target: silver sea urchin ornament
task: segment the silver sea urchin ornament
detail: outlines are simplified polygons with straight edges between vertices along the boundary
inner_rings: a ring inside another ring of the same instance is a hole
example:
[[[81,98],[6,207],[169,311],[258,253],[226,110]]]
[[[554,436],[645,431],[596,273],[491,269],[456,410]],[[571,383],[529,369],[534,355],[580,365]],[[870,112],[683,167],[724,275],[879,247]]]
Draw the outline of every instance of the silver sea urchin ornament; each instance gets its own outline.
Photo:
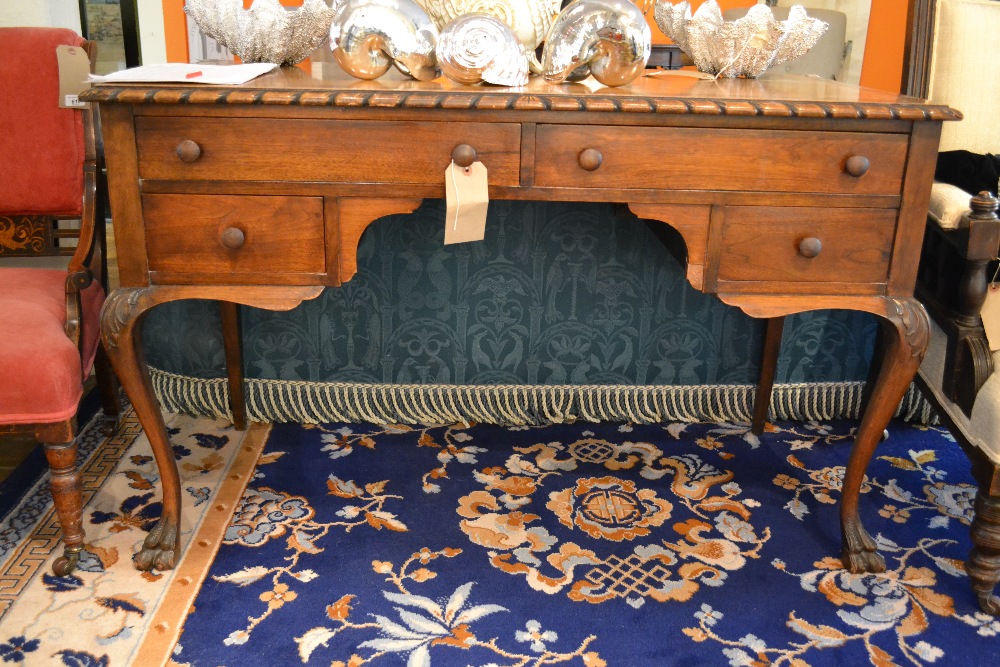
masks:
[[[448,23],[440,33],[437,44],[438,64],[443,74],[456,82],[469,85],[484,81],[491,84],[506,86],[524,86],[528,80],[528,58],[523,45],[508,25],[489,15],[477,13],[461,16]]]
[[[187,0],[184,10],[193,19],[204,34],[216,40],[245,62],[265,62],[281,64],[294,64],[306,58],[327,39],[335,11],[323,0],[304,0],[302,7],[285,9],[278,0],[255,0],[249,9],[244,9],[242,0]],[[341,0],[333,0],[337,5]]]
[[[715,0],[707,0],[693,15],[687,1],[674,5],[664,0],[659,0],[653,15],[658,26],[669,37],[689,56],[699,70],[719,77],[734,78],[739,77],[756,78],[772,67],[803,55],[813,47],[829,26],[824,22],[808,15],[801,5],[792,5],[786,21],[777,21],[767,5],[752,5],[744,16],[734,21],[724,21],[719,7]]]

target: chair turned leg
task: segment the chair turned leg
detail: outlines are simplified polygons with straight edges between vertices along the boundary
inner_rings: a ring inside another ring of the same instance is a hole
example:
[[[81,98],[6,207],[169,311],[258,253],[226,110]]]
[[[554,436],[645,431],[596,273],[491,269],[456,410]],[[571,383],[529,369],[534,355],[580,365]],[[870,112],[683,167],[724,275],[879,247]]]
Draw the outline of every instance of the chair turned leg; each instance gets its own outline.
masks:
[[[978,599],[981,609],[988,614],[1000,615],[1000,599],[993,592],[1000,579],[1000,497],[988,495],[981,490],[977,495],[975,506],[975,514],[971,527],[971,534],[973,547],[966,565],[966,570],[970,578],[972,588]]]
[[[121,410],[121,405],[118,382],[104,348],[103,344],[99,344],[97,350],[94,366],[98,389],[100,393],[104,417],[101,431],[106,435],[111,435],[116,431]]]
[[[764,429],[773,389],[785,318],[780,316],[766,319],[766,327],[762,345],[759,375],[751,423],[751,432],[756,435],[762,434]]]
[[[68,427],[69,441],[54,442],[41,438],[50,470],[50,487],[58,519],[61,527],[65,553],[54,561],[53,570],[56,575],[64,576],[75,570],[84,542],[84,534],[82,522],[83,505],[81,479],[76,460],[77,456],[77,446],[70,427]]]

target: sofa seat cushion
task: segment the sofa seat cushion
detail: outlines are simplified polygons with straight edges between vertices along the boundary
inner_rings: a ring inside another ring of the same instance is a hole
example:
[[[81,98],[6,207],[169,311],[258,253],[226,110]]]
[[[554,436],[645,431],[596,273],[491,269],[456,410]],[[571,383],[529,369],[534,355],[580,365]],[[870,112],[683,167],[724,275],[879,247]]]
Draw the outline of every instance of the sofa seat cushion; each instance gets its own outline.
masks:
[[[980,390],[975,401],[971,417],[967,417],[962,410],[957,407],[952,411],[955,421],[969,439],[975,445],[994,462],[1000,463],[1000,352],[993,353],[994,371]],[[944,377],[947,336],[935,322],[931,319],[931,335],[926,355],[920,369],[921,373],[931,386],[940,388]]]
[[[64,332],[66,316],[65,293],[66,271],[57,269],[3,268],[0,272],[0,357],[0,424],[52,423],[62,421],[75,415],[83,390],[83,380],[89,375],[97,349],[99,333],[98,314],[104,299],[104,293],[99,283],[92,283],[81,295],[83,330],[83,363],[76,347]]]

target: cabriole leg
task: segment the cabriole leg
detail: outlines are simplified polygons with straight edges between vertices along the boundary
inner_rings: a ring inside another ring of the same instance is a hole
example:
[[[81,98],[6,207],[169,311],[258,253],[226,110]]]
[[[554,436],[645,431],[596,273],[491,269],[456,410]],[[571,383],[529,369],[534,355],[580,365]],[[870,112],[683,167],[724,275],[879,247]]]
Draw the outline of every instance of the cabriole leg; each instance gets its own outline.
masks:
[[[885,570],[884,560],[877,552],[876,544],[862,525],[858,512],[859,494],[868,464],[887,424],[892,417],[917,371],[927,346],[929,335],[929,321],[923,306],[913,298],[892,299],[886,298],[886,314],[882,322],[883,360],[859,428],[846,470],[841,501],[842,547],[842,561],[851,572],[881,572]]]
[[[141,570],[173,568],[178,550],[181,492],[177,467],[159,406],[155,398],[142,348],[141,335],[141,323],[147,310],[153,303],[151,296],[157,288],[125,288],[114,291],[106,300],[102,313],[102,332],[106,350],[121,383],[131,400],[132,405],[150,443],[160,476],[163,497],[161,518],[147,536],[141,549],[133,558],[136,567]]]

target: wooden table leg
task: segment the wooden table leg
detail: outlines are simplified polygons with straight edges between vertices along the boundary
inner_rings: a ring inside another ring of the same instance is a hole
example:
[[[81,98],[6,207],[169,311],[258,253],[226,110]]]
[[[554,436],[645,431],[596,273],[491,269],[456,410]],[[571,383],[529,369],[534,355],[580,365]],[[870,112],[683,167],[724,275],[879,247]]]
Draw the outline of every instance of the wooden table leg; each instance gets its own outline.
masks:
[[[884,559],[878,554],[876,545],[861,523],[858,511],[859,495],[868,464],[887,424],[896,410],[918,369],[929,339],[929,321],[923,306],[913,298],[886,298],[886,311],[882,322],[883,344],[883,356],[881,366],[860,424],[846,470],[841,497],[842,559],[846,568],[853,572],[881,572],[885,570]]]
[[[244,382],[242,344],[240,320],[240,306],[235,303],[224,301],[219,301],[227,374],[230,392],[230,406],[233,423],[235,428],[241,431],[247,428],[247,415],[244,388]]]
[[[101,313],[101,331],[105,348],[122,385],[149,440],[160,477],[163,496],[161,517],[144,541],[143,547],[134,557],[135,567],[140,570],[171,569],[179,556],[179,530],[181,511],[181,489],[178,471],[159,405],[155,397],[142,347],[141,324],[149,310],[162,303],[186,299],[207,299],[250,305],[271,310],[289,310],[305,300],[318,297],[324,286],[179,286],[151,286],[119,288],[108,296]]]
[[[751,423],[751,432],[756,435],[762,435],[765,425],[773,389],[778,358],[780,350],[785,319],[783,316],[766,318],[766,325],[762,345],[758,380]]]
[[[117,289],[108,297],[102,310],[101,325],[105,348],[121,383],[129,398],[150,443],[159,472],[163,493],[161,518],[147,536],[141,550],[134,557],[135,566],[141,570],[170,569],[174,566],[178,548],[181,495],[178,471],[161,412],[155,397],[142,347],[141,324],[148,309],[157,303],[155,287]]]

